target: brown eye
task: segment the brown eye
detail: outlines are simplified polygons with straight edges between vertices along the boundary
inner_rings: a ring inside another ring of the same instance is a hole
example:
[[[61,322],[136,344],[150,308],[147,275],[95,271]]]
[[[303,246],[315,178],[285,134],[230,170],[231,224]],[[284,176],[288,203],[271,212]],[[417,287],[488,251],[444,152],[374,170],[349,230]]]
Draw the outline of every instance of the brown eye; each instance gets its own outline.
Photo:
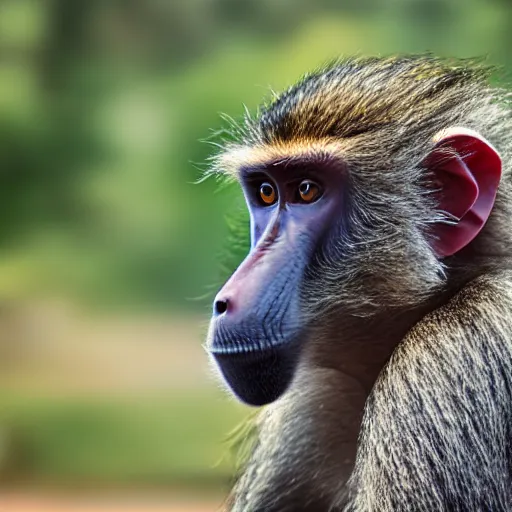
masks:
[[[300,183],[299,187],[299,191],[300,199],[304,202],[310,203],[314,201],[318,198],[320,194],[320,190],[317,184],[309,180],[305,180]]]
[[[277,194],[274,187],[268,182],[264,182],[260,187],[259,191],[260,197],[264,204],[269,205],[275,203]]]

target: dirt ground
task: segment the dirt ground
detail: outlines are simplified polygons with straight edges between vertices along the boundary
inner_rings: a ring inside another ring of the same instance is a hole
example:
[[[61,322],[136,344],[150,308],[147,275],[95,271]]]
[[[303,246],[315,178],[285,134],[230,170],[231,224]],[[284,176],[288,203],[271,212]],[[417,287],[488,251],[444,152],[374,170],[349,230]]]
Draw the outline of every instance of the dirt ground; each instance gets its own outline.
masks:
[[[131,499],[101,498],[54,497],[48,496],[27,495],[25,492],[6,496],[0,496],[0,512],[214,512],[219,511],[221,500],[215,498],[207,499],[201,499],[197,501],[183,500],[171,497],[165,498],[135,498]]]

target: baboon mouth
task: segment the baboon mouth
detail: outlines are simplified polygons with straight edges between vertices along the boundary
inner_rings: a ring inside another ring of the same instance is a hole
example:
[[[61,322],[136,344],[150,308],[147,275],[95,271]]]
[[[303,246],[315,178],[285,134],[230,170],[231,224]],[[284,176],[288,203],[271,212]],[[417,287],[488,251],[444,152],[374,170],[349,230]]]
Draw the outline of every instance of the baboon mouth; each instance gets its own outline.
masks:
[[[292,380],[297,364],[300,349],[290,350],[290,344],[295,342],[289,342],[261,350],[230,352],[210,350],[214,357],[226,381],[236,396],[242,401],[249,405],[258,406],[264,405],[272,402],[279,398],[288,388]]]

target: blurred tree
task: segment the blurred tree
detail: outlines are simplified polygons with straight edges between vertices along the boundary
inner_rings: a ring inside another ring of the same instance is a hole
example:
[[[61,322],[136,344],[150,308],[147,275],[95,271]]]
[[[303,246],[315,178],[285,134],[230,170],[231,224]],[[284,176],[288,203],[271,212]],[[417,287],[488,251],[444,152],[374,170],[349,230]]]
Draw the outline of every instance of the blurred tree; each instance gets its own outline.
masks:
[[[116,304],[127,302],[202,307],[187,298],[203,295],[217,286],[228,270],[218,270],[226,228],[223,217],[239,209],[240,194],[232,187],[217,195],[214,181],[192,186],[201,174],[196,165],[203,166],[213,148],[199,141],[209,136],[211,128],[222,128],[219,111],[240,118],[244,100],[252,111],[269,92],[268,86],[285,87],[305,71],[345,52],[382,53],[425,51],[458,56],[487,55],[511,68],[512,5],[506,0],[389,0],[348,0],[342,3],[334,0],[193,0],[4,0],[0,5],[0,192],[0,278],[11,283],[12,294],[61,293],[96,302],[107,301]],[[226,267],[236,266],[248,246],[243,244],[230,257]],[[241,230],[247,229],[247,217],[241,214]]]
[[[2,175],[2,186],[0,190],[0,242],[5,243],[14,238],[23,237],[27,229],[39,229],[44,222],[69,224],[78,221],[86,214],[85,205],[80,204],[78,188],[80,184],[79,174],[99,153],[100,144],[92,132],[87,119],[93,98],[74,81],[75,71],[85,57],[87,45],[87,28],[95,2],[68,2],[64,0],[49,1],[46,16],[47,28],[41,41],[31,49],[36,58],[24,59],[21,65],[25,68],[25,79],[33,84],[31,109],[22,116],[17,116],[15,111],[0,118],[0,167]]]

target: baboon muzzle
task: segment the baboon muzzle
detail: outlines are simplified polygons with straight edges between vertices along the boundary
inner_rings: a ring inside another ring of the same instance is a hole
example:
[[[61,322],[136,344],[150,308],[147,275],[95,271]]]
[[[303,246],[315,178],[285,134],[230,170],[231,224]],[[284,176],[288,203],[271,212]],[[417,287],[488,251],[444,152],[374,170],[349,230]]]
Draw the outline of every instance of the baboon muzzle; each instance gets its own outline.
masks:
[[[304,250],[290,251],[289,236],[285,242],[277,231],[270,230],[271,237],[264,237],[251,252],[221,290],[215,299],[208,346],[227,382],[239,399],[251,405],[261,405],[274,401],[284,392],[290,383],[299,357],[301,325],[299,306],[299,288],[304,272]]]

